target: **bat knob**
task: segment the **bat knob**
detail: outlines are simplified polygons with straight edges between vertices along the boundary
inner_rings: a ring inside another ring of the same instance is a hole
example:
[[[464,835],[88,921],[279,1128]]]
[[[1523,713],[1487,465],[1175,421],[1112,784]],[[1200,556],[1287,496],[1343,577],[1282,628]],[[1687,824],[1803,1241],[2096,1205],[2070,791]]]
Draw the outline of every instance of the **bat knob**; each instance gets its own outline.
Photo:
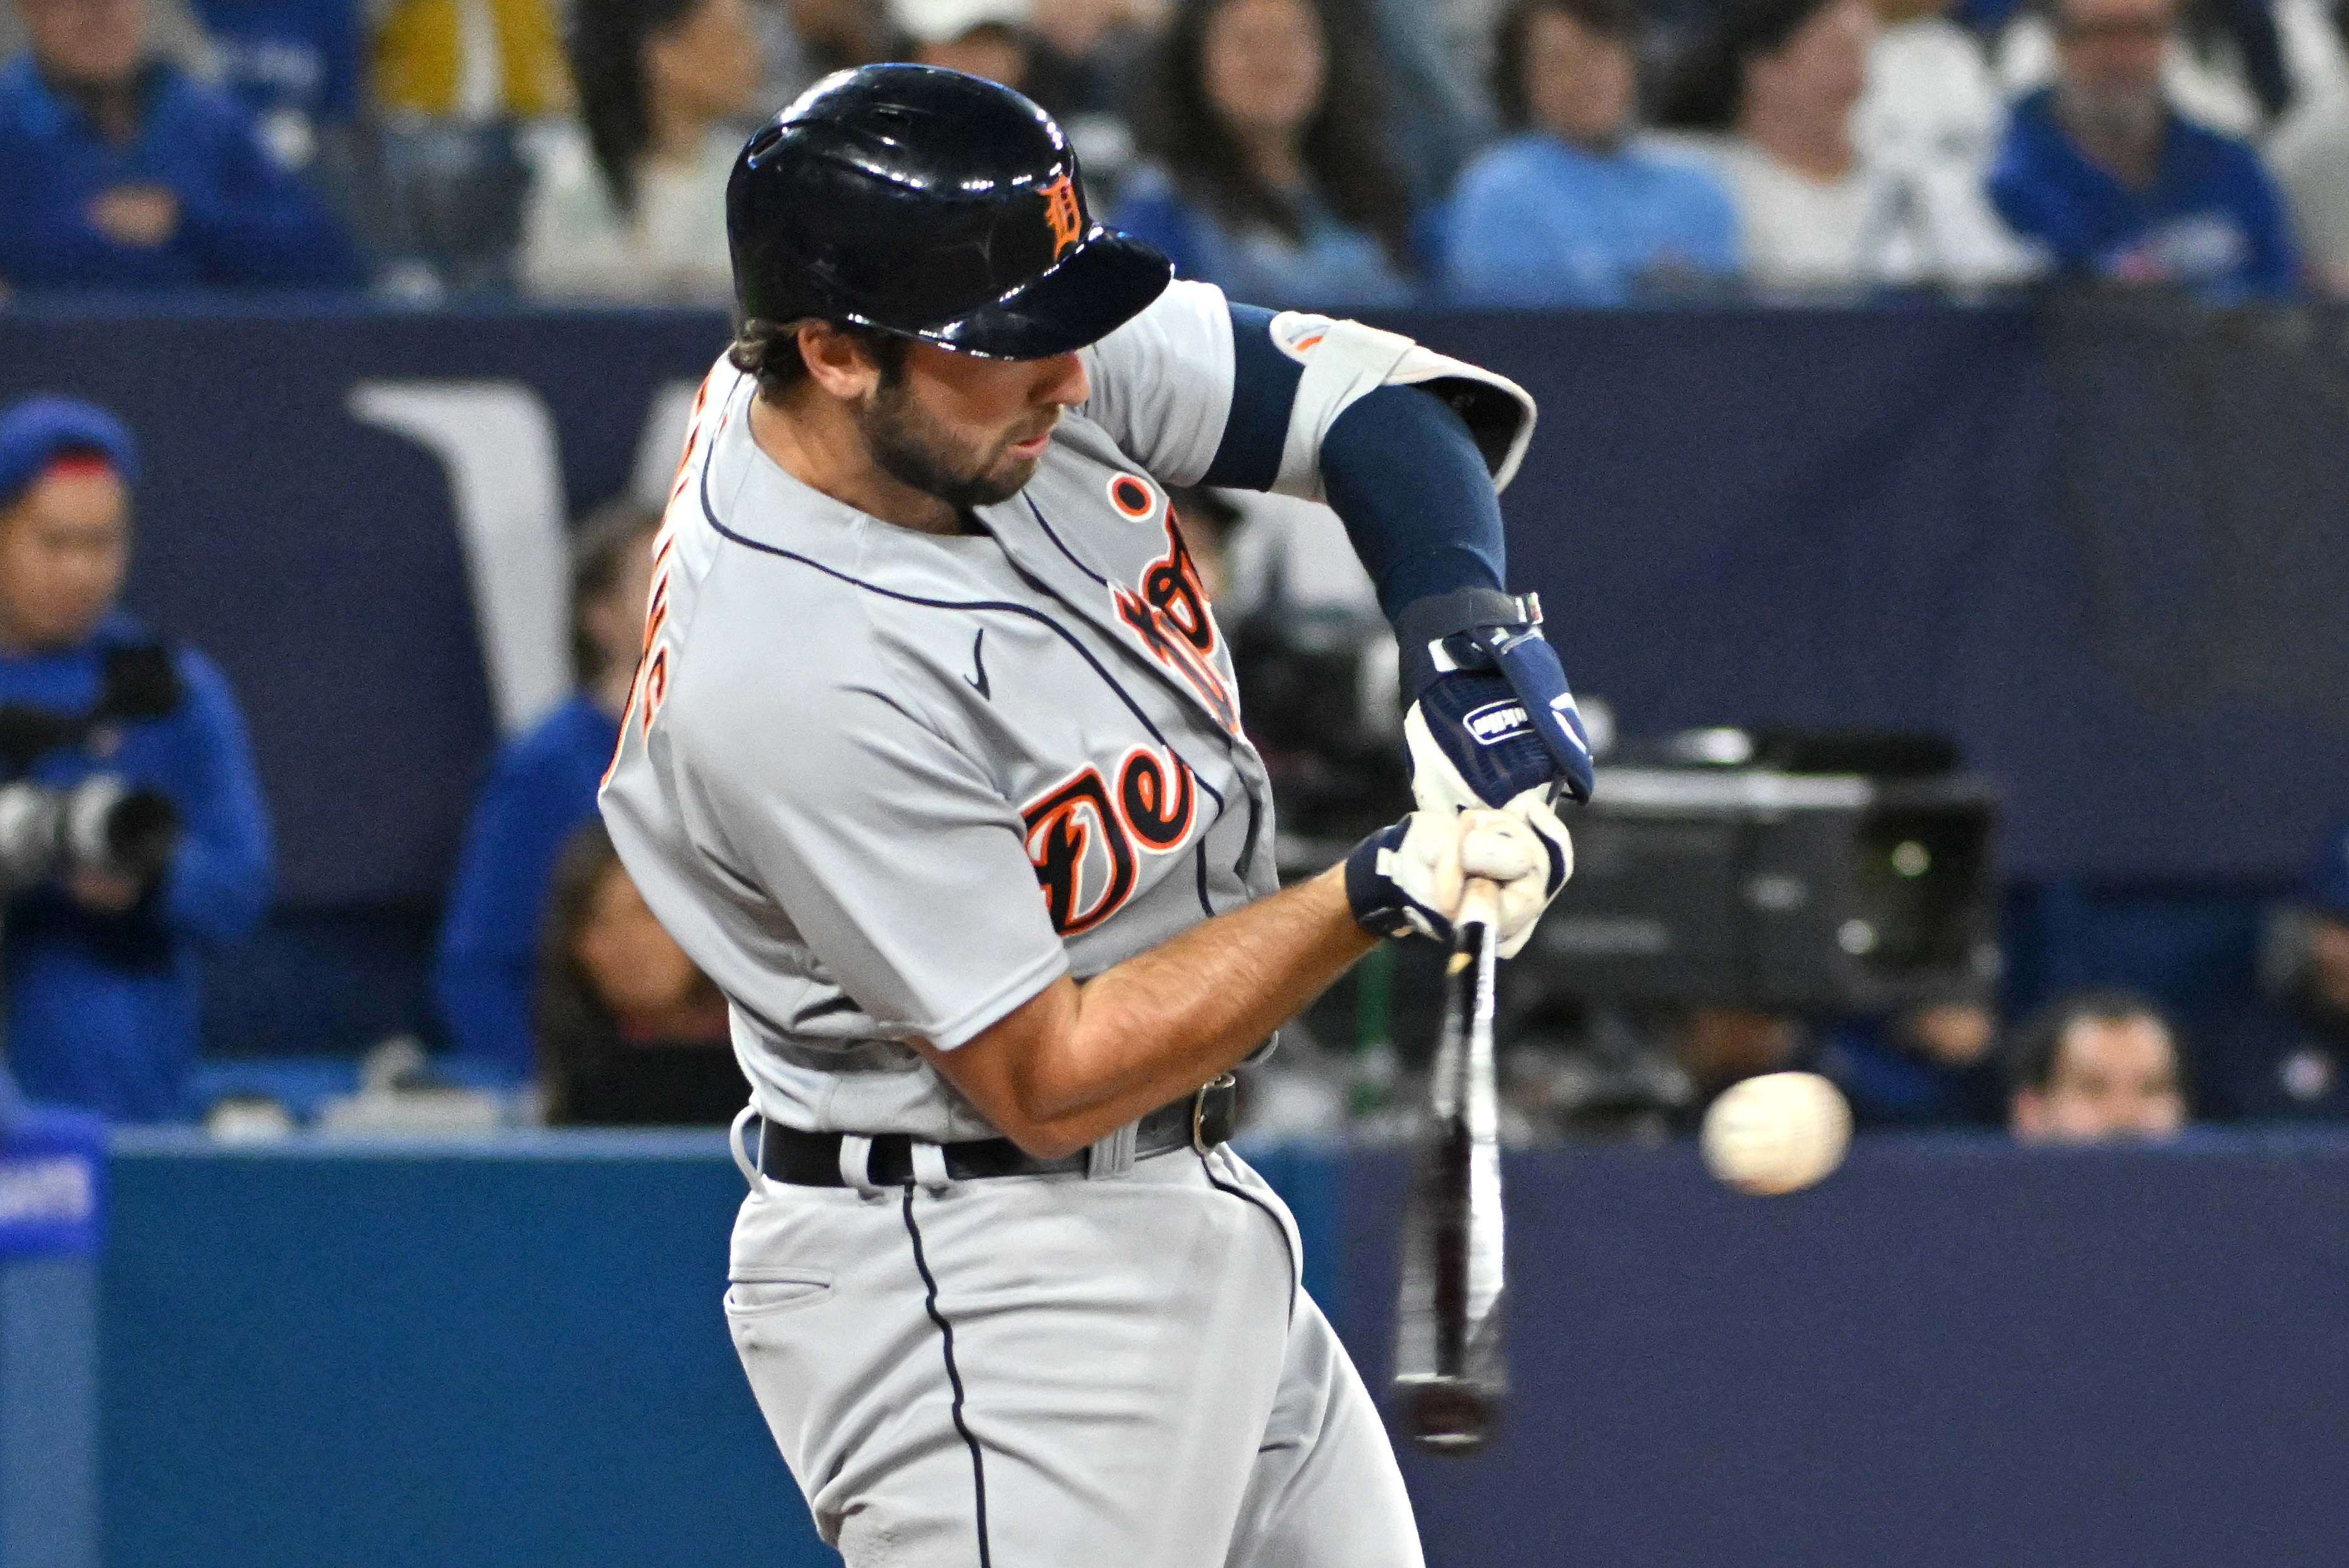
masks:
[[[1399,1386],[1401,1423],[1414,1442],[1428,1452],[1458,1457],[1478,1450],[1500,1423],[1501,1401],[1495,1390],[1454,1379],[1430,1379]]]

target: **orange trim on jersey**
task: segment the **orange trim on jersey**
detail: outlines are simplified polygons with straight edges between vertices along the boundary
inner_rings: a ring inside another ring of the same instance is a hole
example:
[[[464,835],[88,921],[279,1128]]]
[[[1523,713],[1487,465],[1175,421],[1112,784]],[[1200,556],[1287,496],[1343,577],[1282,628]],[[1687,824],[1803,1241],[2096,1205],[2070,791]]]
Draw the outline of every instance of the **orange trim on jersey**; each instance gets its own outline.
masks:
[[[699,433],[699,420],[704,408],[713,369],[709,375],[706,375],[697,391],[688,421],[688,428],[671,488],[670,500],[672,504],[683,491],[687,483],[687,469],[694,454]]]
[[[1112,476],[1108,482],[1108,496],[1114,509],[1130,520],[1139,521],[1153,516],[1158,503],[1155,491],[1146,481],[1134,475],[1121,473]]]

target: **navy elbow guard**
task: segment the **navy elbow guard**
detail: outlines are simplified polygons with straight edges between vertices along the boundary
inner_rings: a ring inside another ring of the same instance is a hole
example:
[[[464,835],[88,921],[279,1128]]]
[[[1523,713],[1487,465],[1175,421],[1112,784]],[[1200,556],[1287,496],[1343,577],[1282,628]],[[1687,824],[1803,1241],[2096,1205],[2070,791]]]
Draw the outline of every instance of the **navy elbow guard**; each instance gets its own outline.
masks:
[[[1541,611],[1537,595],[1513,596],[1492,589],[1470,588],[1415,600],[1396,617],[1402,688],[1411,704],[1406,724],[1414,792],[1423,809],[1503,808],[1532,789],[1550,794],[1561,789],[1578,802],[1588,800],[1594,774],[1588,741],[1560,662],[1540,631]]]

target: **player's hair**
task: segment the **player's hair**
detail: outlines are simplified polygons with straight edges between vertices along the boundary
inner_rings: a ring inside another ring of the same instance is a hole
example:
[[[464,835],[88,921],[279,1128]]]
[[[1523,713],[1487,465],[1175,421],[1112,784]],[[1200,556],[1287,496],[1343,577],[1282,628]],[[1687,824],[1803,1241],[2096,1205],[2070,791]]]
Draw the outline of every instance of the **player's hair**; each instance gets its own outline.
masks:
[[[1568,17],[1597,36],[1627,46],[1636,55],[1640,18],[1633,0],[1518,0],[1503,15],[1496,26],[1490,87],[1503,125],[1512,129],[1524,129],[1533,122],[1526,80],[1528,38],[1536,17],[1551,12]]]
[[[574,680],[585,686],[605,674],[607,656],[588,631],[587,614],[591,604],[610,595],[619,583],[630,549],[643,549],[660,523],[660,514],[625,494],[605,502],[590,511],[578,526],[573,542],[571,583],[571,639]]]
[[[2144,1018],[2158,1026],[2170,1044],[2173,1065],[2183,1074],[2181,1038],[2163,1008],[2153,998],[2132,989],[2107,987],[2079,990],[2058,996],[2031,1015],[2008,1040],[2003,1057],[2011,1091],[2045,1090],[2052,1085],[2064,1042],[2073,1028],[2082,1022],[2123,1023]]]
[[[1353,0],[1299,0],[1314,15],[1322,35],[1325,71],[1320,100],[1302,129],[1302,160],[1315,191],[1337,218],[1372,235],[1399,273],[1417,271],[1411,242],[1408,185],[1392,157],[1385,122],[1387,91],[1380,65],[1368,49],[1378,30]],[[1142,140],[1185,197],[1208,208],[1227,224],[1264,224],[1295,241],[1305,237],[1305,216],[1289,199],[1256,173],[1231,126],[1208,93],[1204,61],[1206,32],[1216,14],[1231,0],[1178,0],[1159,45],[1152,90],[1141,123]]]
[[[578,93],[580,112],[597,166],[616,208],[624,214],[635,213],[637,162],[651,144],[650,90],[644,58],[647,42],[684,24],[708,0],[577,0],[566,45]]]
[[[775,405],[807,377],[806,362],[796,339],[802,320],[780,323],[753,318],[742,324],[727,353],[730,365],[758,380],[760,399]],[[834,323],[835,329],[858,341],[879,370],[884,389],[902,379],[910,340],[890,333],[846,323]]]
[[[1733,130],[1743,107],[1745,67],[1749,61],[1781,49],[1833,0],[1725,0],[1667,72],[1659,100],[1657,123],[1671,129],[1718,132]]]

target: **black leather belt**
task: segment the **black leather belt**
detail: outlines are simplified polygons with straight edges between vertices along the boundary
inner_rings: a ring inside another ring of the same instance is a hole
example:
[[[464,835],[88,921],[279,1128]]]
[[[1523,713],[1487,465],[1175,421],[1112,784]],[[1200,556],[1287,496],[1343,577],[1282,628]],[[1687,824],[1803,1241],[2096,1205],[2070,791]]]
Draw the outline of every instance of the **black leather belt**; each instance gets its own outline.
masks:
[[[1187,1146],[1206,1151],[1230,1138],[1236,1103],[1235,1081],[1228,1073],[1200,1090],[1143,1117],[1136,1127],[1135,1159]],[[828,1187],[846,1186],[839,1165],[843,1133],[805,1131],[754,1119],[747,1130],[764,1176],[792,1184]],[[1083,1172],[1089,1166],[1089,1151],[1047,1160],[1030,1157],[1006,1137],[942,1145],[947,1174],[956,1181],[1003,1176]],[[910,1134],[874,1134],[865,1168],[868,1181],[875,1187],[902,1186],[916,1180]]]

